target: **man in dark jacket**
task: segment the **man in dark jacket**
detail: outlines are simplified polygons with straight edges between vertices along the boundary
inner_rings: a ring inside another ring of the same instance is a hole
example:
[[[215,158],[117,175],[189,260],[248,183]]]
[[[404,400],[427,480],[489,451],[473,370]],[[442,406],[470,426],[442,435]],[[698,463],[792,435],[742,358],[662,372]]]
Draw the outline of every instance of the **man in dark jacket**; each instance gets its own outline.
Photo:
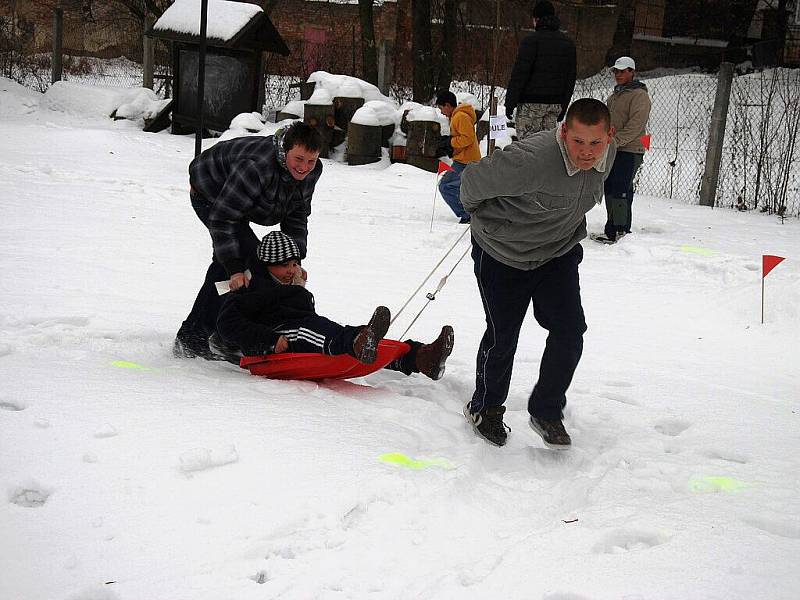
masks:
[[[190,313],[178,331],[174,346],[175,356],[213,358],[208,346],[208,337],[215,330],[220,301],[215,285],[217,281],[228,280],[230,289],[235,290],[249,285],[246,269],[255,260],[255,249],[260,242],[248,224],[277,225],[298,244],[301,259],[305,257],[307,244],[307,220],[311,210],[311,201],[315,186],[322,172],[322,164],[318,160],[322,142],[320,134],[305,123],[297,122],[271,136],[247,136],[217,143],[192,161],[189,168],[191,206],[211,234],[213,249],[212,262]]]
[[[554,128],[557,122],[563,119],[573,93],[576,79],[576,50],[574,42],[564,33],[559,30],[560,22],[551,3],[546,0],[542,0],[535,5],[532,14],[535,31],[522,40],[507,88],[505,104],[507,117],[511,118],[515,109],[517,113],[515,121],[517,137],[521,140],[539,131]]]
[[[305,278],[299,267],[299,249],[292,239],[278,231],[272,231],[264,237],[257,249],[259,261],[253,265],[253,280],[249,288],[225,294],[217,323],[217,332],[210,337],[211,349],[237,365],[241,356],[289,352],[335,355],[347,354],[366,364],[375,363],[378,344],[388,329],[390,322],[389,310],[382,306],[377,308],[366,327],[342,325],[316,313],[313,295],[305,287]],[[419,372],[435,380],[441,378],[444,373],[445,363],[453,348],[454,336],[452,326],[444,326],[437,340],[430,344],[422,344],[413,340],[406,340],[407,350],[404,355],[389,364],[387,368],[409,374]]]

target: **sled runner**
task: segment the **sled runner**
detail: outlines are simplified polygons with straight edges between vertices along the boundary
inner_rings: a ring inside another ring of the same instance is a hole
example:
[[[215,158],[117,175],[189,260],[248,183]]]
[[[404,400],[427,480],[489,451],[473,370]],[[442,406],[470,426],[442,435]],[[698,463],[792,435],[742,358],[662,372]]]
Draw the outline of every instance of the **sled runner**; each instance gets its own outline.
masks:
[[[345,379],[361,377],[381,369],[393,361],[410,351],[410,346],[406,343],[394,340],[383,339],[379,342],[376,361],[371,364],[363,364],[350,355],[338,355],[332,356],[314,353],[284,353],[259,356],[243,356],[240,361],[240,367],[249,370],[251,374],[276,379],[314,380],[331,379]]]

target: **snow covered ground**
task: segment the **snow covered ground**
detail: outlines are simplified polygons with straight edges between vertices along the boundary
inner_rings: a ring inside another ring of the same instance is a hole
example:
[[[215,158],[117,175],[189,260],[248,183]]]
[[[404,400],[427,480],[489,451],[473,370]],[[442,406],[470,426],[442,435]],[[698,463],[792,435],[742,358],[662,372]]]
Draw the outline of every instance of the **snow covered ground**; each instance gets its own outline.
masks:
[[[575,447],[567,453],[549,452],[527,426],[526,404],[546,336],[530,317],[523,332],[508,404],[509,445],[495,449],[474,435],[460,411],[473,389],[475,355],[484,319],[467,255],[409,334],[429,341],[445,322],[455,326],[457,344],[442,381],[384,371],[356,381],[285,382],[253,377],[229,364],[173,359],[170,345],[202,279],[210,254],[209,236],[189,207],[186,175],[194,138],[144,133],[131,121],[110,121],[69,102],[55,110],[5,79],[0,87],[0,273],[0,541],[0,598],[11,600],[195,600],[287,598],[626,600],[794,600],[800,596],[800,485],[800,376],[800,222],[681,204],[639,195],[634,208],[634,233],[612,247],[585,241],[581,278],[589,329],[565,418]],[[359,168],[328,161],[313,202],[307,266],[320,312],[343,322],[363,323],[378,303],[397,309],[464,231],[439,198],[430,232],[434,174],[385,161]],[[767,277],[765,325],[760,324],[760,255],[788,257]],[[469,244],[465,237],[423,289],[430,292]],[[422,291],[389,332],[398,337],[425,301]],[[606,213],[601,206],[588,215],[591,230],[600,231]],[[387,453],[401,453],[410,461],[388,462]]]

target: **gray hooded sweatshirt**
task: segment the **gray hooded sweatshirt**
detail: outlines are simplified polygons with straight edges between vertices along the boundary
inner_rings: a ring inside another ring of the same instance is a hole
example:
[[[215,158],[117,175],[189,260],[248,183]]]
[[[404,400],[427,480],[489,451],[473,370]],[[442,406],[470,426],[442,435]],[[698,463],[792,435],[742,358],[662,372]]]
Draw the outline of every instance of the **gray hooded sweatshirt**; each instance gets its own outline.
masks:
[[[616,152],[613,141],[596,166],[586,171],[578,169],[569,159],[559,134],[560,128],[538,133],[520,142],[515,142],[476,163],[469,164],[462,173],[460,198],[464,208],[471,216],[471,233],[478,245],[498,262],[522,270],[532,270],[552,259],[565,254],[587,235],[585,214],[603,199],[603,181],[608,177]]]

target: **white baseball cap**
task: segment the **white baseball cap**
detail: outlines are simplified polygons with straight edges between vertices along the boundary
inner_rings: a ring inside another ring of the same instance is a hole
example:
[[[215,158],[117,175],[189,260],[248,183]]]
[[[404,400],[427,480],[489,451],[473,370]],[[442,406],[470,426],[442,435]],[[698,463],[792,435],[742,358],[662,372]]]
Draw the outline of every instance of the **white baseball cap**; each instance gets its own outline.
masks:
[[[618,58],[612,67],[613,69],[622,70],[629,69],[636,70],[635,61],[631,57],[623,56]]]

